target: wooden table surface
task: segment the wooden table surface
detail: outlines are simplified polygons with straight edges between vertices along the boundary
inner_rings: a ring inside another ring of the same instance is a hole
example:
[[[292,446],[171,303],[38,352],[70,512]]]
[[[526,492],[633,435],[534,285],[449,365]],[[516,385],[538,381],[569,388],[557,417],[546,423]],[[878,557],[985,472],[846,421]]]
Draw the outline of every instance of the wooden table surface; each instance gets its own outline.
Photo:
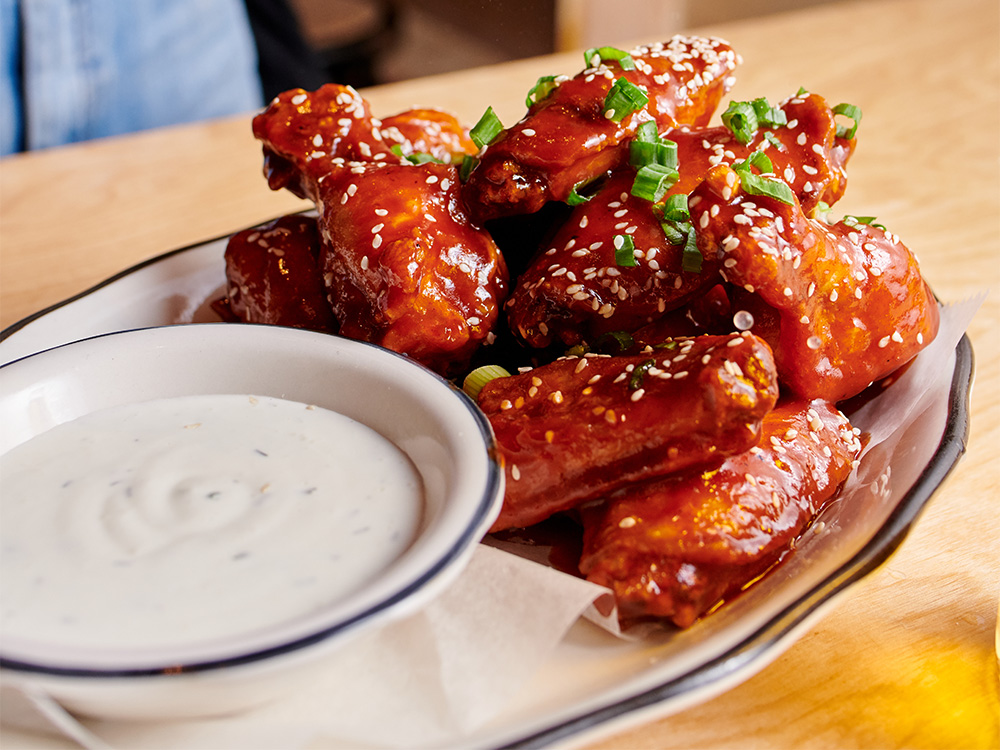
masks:
[[[863,109],[858,149],[849,166],[849,188],[837,212],[877,216],[919,255],[925,276],[942,300],[949,302],[990,291],[969,330],[977,366],[969,450],[894,557],[842,599],[814,629],[759,674],[713,700],[598,743],[600,750],[688,748],[1000,748],[998,681],[994,637],[1000,593],[1000,313],[1000,14],[996,0],[880,0],[819,6],[800,12],[696,30],[726,37],[745,58],[731,99],[784,98],[804,86],[835,102],[852,102]],[[250,134],[249,115],[10,157],[0,161],[0,325],[4,326],[77,292],[136,262],[173,248],[220,236],[304,206],[295,197],[269,192],[261,175],[260,149]],[[376,115],[388,115],[414,105],[444,107],[473,123],[489,104],[508,125],[522,116],[524,96],[539,75],[575,72],[583,58],[576,54],[550,56],[365,90]],[[676,30],[664,29],[641,40],[607,40],[620,46],[663,39]]]

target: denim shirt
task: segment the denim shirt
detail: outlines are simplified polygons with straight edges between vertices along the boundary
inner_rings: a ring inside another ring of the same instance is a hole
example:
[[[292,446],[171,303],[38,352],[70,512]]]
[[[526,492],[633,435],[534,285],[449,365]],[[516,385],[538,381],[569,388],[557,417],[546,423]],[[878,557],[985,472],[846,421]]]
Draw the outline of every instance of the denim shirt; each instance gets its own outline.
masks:
[[[0,65],[4,74],[0,89],[0,155],[259,109],[263,100],[254,42],[243,0],[0,0]]]

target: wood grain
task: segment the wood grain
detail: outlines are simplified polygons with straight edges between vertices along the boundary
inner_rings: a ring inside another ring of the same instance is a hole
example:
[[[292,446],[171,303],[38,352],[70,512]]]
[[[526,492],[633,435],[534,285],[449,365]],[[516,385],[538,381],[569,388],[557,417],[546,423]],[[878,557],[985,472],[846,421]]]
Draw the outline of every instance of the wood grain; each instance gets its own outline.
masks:
[[[840,602],[811,632],[759,674],[714,700],[601,740],[592,750],[629,750],[681,748],[1000,748],[998,681],[994,637],[1000,584],[1000,338],[996,330],[1000,317],[1000,15],[994,0],[883,0],[821,6],[798,12],[698,30],[726,37],[745,57],[733,98],[784,98],[803,86],[832,100],[859,104],[864,113],[846,195],[837,212],[875,215],[917,252],[929,283],[946,303],[990,291],[970,328],[977,369],[968,452],[896,554]],[[296,198],[269,192],[260,174],[260,151],[250,134],[248,116],[5,158],[0,163],[0,322],[3,326],[82,290],[129,265],[167,250],[228,233],[303,206]],[[444,107],[473,122],[491,104],[508,125],[522,115],[524,95],[540,75],[576,71],[582,58],[574,52],[375,88],[365,92],[378,116],[416,105]]]

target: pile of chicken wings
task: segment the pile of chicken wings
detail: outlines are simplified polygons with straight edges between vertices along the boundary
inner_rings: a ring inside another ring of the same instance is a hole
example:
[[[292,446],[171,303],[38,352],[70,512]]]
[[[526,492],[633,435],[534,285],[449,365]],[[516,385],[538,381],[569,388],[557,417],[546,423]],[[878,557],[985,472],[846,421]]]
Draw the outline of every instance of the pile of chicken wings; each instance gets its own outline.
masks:
[[[357,90],[336,84],[282,93],[252,121],[269,185],[315,202],[315,214],[296,214],[233,235],[226,250],[227,297],[215,305],[230,320],[308,328],[379,344],[460,382],[472,371],[499,364],[501,375],[469,389],[494,428],[506,476],[505,501],[493,533],[509,533],[557,518],[570,521],[579,538],[578,573],[613,590],[623,625],[655,619],[685,628],[780,562],[806,528],[835,497],[859,459],[863,438],[839,407],[908,363],[937,333],[938,308],[913,255],[896,236],[869,217],[829,218],[847,185],[846,166],[855,147],[860,111],[803,90],[781,102],[731,102],[712,126],[741,58],[721,39],[679,36],[626,52],[612,48],[589,49],[576,76],[544,76],[528,91],[524,118],[505,128],[489,110],[472,129],[438,109],[412,110],[378,120]]]

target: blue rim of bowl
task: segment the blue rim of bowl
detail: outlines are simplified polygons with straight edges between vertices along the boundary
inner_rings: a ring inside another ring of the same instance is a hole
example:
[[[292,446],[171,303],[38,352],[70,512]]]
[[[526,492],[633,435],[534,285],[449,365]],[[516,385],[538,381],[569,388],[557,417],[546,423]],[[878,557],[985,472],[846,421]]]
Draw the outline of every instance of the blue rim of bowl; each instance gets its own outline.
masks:
[[[147,677],[201,672],[246,665],[289,654],[318,644],[347,632],[375,616],[392,609],[428,585],[480,541],[478,532],[485,529],[501,485],[503,473],[490,423],[468,395],[448,380],[403,355],[371,343],[335,337],[352,345],[367,347],[397,358],[427,375],[450,391],[473,418],[486,451],[487,467],[486,483],[477,505],[460,537],[414,580],[388,597],[353,616],[310,634],[284,643],[234,656],[182,664],[171,664],[155,667],[107,669],[54,666],[0,656],[0,668],[18,673],[77,678],[98,678]],[[58,345],[37,353],[62,349],[79,343],[168,326],[153,326],[145,328],[109,332]],[[212,242],[208,241],[167,253],[123,272],[93,288],[100,288],[140,268],[180,252]],[[85,292],[30,317],[34,319],[89,293]],[[0,342],[14,329],[18,329],[31,320],[26,320],[3,331]],[[0,365],[0,371],[32,356],[28,355]]]

